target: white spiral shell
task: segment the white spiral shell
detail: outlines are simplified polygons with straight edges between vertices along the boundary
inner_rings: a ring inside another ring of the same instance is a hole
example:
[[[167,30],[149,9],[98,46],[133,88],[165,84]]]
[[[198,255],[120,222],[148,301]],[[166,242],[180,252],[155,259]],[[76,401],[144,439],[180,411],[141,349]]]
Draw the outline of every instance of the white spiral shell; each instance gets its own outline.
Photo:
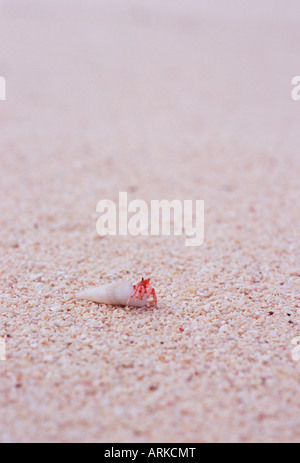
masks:
[[[128,281],[124,281],[117,283],[113,283],[96,287],[91,287],[77,294],[76,297],[79,299],[88,300],[93,302],[106,304],[109,305],[117,305],[126,306],[130,297],[134,291],[134,288],[132,283]],[[145,295],[143,299],[136,298],[136,296],[131,299],[128,305],[132,307],[144,307],[147,303],[147,295]]]

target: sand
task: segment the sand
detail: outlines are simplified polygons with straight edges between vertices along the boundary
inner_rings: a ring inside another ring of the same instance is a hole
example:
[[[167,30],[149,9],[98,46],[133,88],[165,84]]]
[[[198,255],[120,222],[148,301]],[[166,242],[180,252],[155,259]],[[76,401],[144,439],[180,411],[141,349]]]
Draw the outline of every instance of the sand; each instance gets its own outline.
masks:
[[[0,101],[0,254],[0,337],[6,341],[6,360],[0,361],[0,442],[300,442],[300,361],[293,359],[293,338],[300,336],[299,299],[300,270],[299,259],[299,177],[300,171],[299,148],[300,103],[291,99],[291,79],[300,73],[299,42],[299,2],[259,1],[244,2],[236,0],[211,2],[162,0],[14,1],[0,0],[0,73],[7,82],[7,101]],[[119,192],[128,192],[129,199],[200,199],[205,201],[205,243],[200,247],[187,247],[181,236],[98,236],[96,232],[96,205],[102,198],[117,201]],[[74,294],[87,286],[128,279],[134,282],[150,275],[159,299],[158,308],[124,309],[75,300]]]

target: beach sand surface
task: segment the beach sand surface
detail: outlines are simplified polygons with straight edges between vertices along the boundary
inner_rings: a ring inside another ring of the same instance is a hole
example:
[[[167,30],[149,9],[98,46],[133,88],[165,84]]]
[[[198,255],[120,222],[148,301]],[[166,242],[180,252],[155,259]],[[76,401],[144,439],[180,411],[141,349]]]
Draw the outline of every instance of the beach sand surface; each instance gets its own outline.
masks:
[[[0,0],[0,73],[6,80],[7,101],[0,101],[0,338],[5,340],[6,360],[0,360],[0,442],[300,442],[300,366],[296,346],[300,331],[300,293],[299,234],[300,163],[299,150],[300,103],[291,98],[293,76],[300,75],[300,10],[298,1],[244,1],[104,0],[72,1]],[[205,200],[205,242],[199,247],[186,247],[184,236],[99,236],[96,232],[96,204],[104,198],[118,202],[119,192],[128,192],[128,199]],[[124,309],[75,300],[75,294],[86,287],[127,279],[136,284],[142,277],[150,277],[158,295],[158,308]]]

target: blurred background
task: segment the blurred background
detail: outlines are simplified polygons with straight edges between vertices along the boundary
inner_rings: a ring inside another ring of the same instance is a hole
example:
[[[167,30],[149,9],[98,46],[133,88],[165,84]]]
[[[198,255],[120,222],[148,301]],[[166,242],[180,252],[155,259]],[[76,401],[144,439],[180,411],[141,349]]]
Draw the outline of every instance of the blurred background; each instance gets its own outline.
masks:
[[[267,173],[265,164],[259,164],[273,149],[281,152],[277,163],[295,160],[298,147],[299,106],[291,98],[291,80],[299,71],[300,60],[298,50],[299,3],[295,0],[284,1],[243,2],[238,0],[222,1],[189,1],[105,0],[40,2],[33,0],[1,1],[1,73],[7,80],[7,103],[1,105],[1,136],[3,169],[23,169],[23,175],[14,175],[24,201],[30,184],[51,201],[51,188],[57,193],[68,190],[71,199],[69,206],[77,215],[83,213],[77,201],[88,201],[86,190],[90,192],[91,206],[105,195],[109,197],[116,191],[128,191],[128,186],[138,184],[143,198],[150,186],[155,187],[157,197],[191,195],[195,190],[195,182],[200,189],[194,196],[205,198],[205,182],[212,181],[217,189],[221,184],[220,174],[224,167],[229,178],[223,182],[233,184],[246,157],[261,178]],[[6,157],[7,147],[18,139],[18,148]],[[16,195],[12,179],[8,178],[7,192]],[[253,153],[245,155],[245,147]]]

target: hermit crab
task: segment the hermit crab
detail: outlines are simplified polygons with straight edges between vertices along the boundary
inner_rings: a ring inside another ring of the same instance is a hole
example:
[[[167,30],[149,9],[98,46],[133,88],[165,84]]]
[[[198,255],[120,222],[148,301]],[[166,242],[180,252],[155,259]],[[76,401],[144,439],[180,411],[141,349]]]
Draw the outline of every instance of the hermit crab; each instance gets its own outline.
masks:
[[[81,292],[76,295],[77,298],[105,304],[110,305],[116,305],[136,307],[152,306],[154,305],[157,309],[157,298],[155,290],[150,283],[150,279],[143,279],[137,284],[135,285],[128,281],[124,281],[117,283],[113,283],[96,287],[89,288]]]

